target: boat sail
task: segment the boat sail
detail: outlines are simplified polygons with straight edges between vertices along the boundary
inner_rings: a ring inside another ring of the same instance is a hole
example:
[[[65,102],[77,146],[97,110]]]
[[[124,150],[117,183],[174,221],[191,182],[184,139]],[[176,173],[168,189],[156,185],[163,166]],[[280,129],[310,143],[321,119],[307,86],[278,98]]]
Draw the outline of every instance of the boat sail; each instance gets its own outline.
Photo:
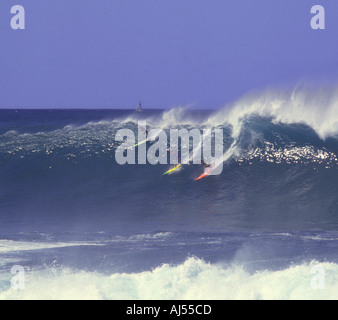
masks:
[[[137,112],[142,112],[143,111],[141,103],[141,101],[140,101],[137,108],[136,109]]]

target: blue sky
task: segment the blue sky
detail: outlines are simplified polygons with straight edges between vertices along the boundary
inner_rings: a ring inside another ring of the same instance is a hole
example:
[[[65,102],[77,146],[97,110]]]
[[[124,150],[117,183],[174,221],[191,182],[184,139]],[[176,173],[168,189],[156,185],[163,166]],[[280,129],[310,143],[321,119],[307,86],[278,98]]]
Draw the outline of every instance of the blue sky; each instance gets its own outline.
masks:
[[[319,0],[315,2],[307,0],[156,0],[14,0],[0,0],[0,108],[134,108],[140,99],[148,108],[167,108],[183,105],[192,105],[197,108],[219,108],[249,92],[270,87],[292,86],[300,81],[335,84],[338,74],[338,0]],[[310,26],[310,8],[316,4],[324,5],[326,13],[326,30],[312,30]],[[26,13],[26,29],[14,31],[10,27],[10,7],[19,4],[24,6]]]

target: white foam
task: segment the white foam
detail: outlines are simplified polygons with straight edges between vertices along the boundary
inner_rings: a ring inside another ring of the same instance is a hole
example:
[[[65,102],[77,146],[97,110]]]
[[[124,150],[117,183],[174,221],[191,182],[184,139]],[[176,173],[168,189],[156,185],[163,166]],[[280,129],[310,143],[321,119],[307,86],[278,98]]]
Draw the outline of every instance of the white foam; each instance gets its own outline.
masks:
[[[4,253],[21,251],[25,251],[38,250],[56,248],[76,246],[91,245],[100,245],[95,243],[81,242],[66,242],[68,243],[60,242],[27,242],[23,241],[5,240],[0,240],[0,253]]]
[[[230,106],[226,106],[220,111],[208,118],[208,123],[214,125],[230,124],[233,128],[232,136],[236,138],[239,136],[244,119],[251,115],[255,114],[264,117],[272,117],[275,122],[289,124],[300,123],[308,125],[315,130],[320,138],[325,139],[330,136],[334,136],[338,134],[338,87],[315,88],[298,86],[291,90],[267,90],[262,93],[251,94],[243,97]]]
[[[267,300],[278,299],[294,300],[307,299],[338,299],[338,265],[333,263],[323,263],[315,262],[294,266],[278,271],[260,271],[253,274],[246,271],[241,266],[226,266],[209,264],[197,258],[189,258],[182,264],[175,266],[163,265],[151,271],[130,274],[124,273],[118,273],[107,276],[99,273],[77,272],[68,269],[27,272],[25,279],[25,288],[21,290],[8,289],[0,293],[0,299],[100,299],[167,299],[186,299],[190,300],[201,299],[227,299],[231,300],[238,299],[263,299]],[[323,270],[320,274],[324,279],[319,287],[317,270]]]
[[[257,115],[263,117],[272,118],[273,123],[296,124],[304,124],[309,126],[317,133],[320,138],[324,140],[329,137],[334,137],[338,135],[338,87],[324,88],[313,88],[298,86],[291,90],[281,90],[275,89],[267,90],[262,93],[256,93],[247,95],[237,101],[232,105],[228,105],[218,112],[210,116],[206,122],[210,126],[230,125],[232,128],[232,138],[234,139],[231,146],[223,155],[223,162],[231,158],[240,156],[242,152],[238,143],[244,122],[250,115]]]
[[[181,107],[176,107],[164,112],[161,119],[157,125],[161,128],[166,128],[175,127],[178,125],[186,125],[190,126],[199,124],[197,122],[193,120],[191,113],[187,112],[189,109],[188,105],[187,107],[179,106]]]
[[[111,239],[106,241],[107,242],[134,242],[152,240],[164,240],[171,236],[173,234],[170,232],[157,232],[159,233],[149,234],[139,234],[128,236],[117,236]]]
[[[144,240],[163,239],[167,238],[173,234],[170,232],[157,232],[159,233],[149,234],[140,234],[134,235],[129,237],[129,239],[136,240]]]

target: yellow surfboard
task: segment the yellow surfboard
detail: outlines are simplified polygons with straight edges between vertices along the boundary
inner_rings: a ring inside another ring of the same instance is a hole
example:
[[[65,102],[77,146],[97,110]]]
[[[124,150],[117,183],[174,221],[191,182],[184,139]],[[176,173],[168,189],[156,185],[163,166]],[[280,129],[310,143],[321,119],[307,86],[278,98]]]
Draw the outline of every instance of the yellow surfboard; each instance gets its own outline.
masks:
[[[164,175],[168,174],[176,170],[181,167],[181,164],[176,165],[174,168],[173,168],[169,170],[162,174]]]

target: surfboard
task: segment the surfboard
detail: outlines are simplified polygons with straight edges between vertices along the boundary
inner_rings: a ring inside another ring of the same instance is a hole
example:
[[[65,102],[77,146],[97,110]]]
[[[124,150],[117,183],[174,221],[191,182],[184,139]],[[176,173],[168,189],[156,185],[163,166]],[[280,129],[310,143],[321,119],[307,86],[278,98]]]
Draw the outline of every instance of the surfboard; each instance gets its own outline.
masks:
[[[200,176],[195,179],[195,181],[199,180],[209,175],[210,173],[213,169],[214,168],[209,167],[205,169],[204,173],[200,175]]]
[[[173,168],[169,170],[162,174],[164,175],[168,174],[176,170],[181,167],[181,164],[176,165],[174,168]]]
[[[199,180],[205,177],[210,173],[208,172],[204,172],[204,173],[200,175],[200,176],[195,179],[195,181]]]
[[[134,145],[133,147],[136,147],[144,143],[149,139],[147,137],[146,139]]]
[[[132,146],[126,147],[126,149],[131,150],[134,148],[135,148],[140,145],[148,141],[148,138]]]

